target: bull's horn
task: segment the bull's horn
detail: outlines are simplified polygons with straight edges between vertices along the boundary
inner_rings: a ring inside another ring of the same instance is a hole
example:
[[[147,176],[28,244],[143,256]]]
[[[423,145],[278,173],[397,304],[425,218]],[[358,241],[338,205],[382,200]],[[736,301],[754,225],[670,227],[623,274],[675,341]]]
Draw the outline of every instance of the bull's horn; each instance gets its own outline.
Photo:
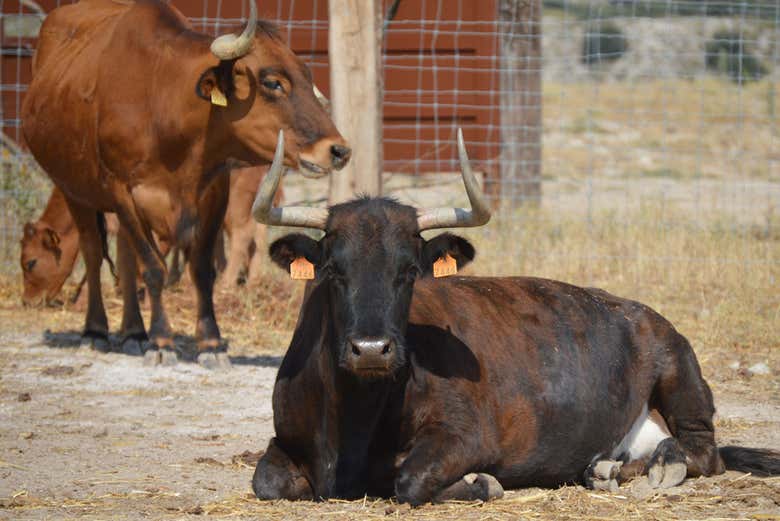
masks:
[[[230,60],[239,58],[249,53],[253,42],[257,24],[257,10],[255,0],[249,0],[250,10],[250,15],[247,24],[242,33],[238,36],[231,34],[223,35],[216,38],[212,43],[210,47],[212,53],[221,60]]]
[[[285,169],[283,165],[284,159],[284,132],[280,130],[272,164],[262,181],[256,195],[252,208],[252,214],[255,220],[261,223],[278,226],[303,227],[324,230],[328,215],[328,211],[323,208],[295,207],[287,207],[273,208],[274,197],[283,173]]]
[[[459,158],[462,178],[471,206],[471,210],[459,208],[440,208],[420,210],[418,214],[418,226],[420,231],[440,228],[463,227],[477,227],[485,224],[491,219],[491,213],[487,202],[484,197],[471,168],[465,146],[461,129],[459,127],[457,137]]]

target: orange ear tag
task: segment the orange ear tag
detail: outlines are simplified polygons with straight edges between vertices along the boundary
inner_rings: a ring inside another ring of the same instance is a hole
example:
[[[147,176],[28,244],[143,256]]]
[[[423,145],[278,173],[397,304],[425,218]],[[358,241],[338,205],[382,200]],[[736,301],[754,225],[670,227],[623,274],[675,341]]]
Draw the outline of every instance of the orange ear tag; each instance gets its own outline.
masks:
[[[225,96],[220,89],[216,86],[214,86],[211,91],[211,103],[218,106],[225,107],[227,106],[227,100]]]
[[[315,274],[314,265],[304,257],[298,257],[290,263],[290,275],[293,280],[311,280],[315,278]]]
[[[436,278],[451,276],[457,274],[457,265],[456,260],[447,253],[444,257],[439,258],[433,265],[433,276]]]

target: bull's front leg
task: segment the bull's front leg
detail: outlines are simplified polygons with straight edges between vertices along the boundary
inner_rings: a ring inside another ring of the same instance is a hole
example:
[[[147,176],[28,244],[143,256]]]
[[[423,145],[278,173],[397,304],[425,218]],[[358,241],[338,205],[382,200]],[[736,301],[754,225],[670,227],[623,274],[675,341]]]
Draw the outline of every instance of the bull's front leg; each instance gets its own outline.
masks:
[[[299,468],[279,446],[275,438],[270,441],[266,451],[258,462],[253,476],[252,485],[255,495],[262,500],[286,499],[291,500],[309,500],[313,499],[312,489],[308,481],[302,473]]]
[[[503,489],[495,478],[487,474],[473,472],[483,466],[480,462],[474,461],[473,456],[480,453],[479,447],[469,447],[460,436],[439,432],[428,434],[417,440],[401,466],[395,482],[395,491],[399,503],[407,502],[414,506],[430,502],[440,502],[450,500],[481,500],[485,501],[503,496]]]

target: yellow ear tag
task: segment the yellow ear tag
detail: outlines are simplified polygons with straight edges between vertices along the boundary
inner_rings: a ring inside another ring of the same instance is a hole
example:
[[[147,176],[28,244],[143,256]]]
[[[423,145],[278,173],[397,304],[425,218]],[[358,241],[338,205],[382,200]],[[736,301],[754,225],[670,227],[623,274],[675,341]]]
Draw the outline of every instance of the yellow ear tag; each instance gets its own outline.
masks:
[[[214,86],[211,91],[211,103],[214,105],[225,107],[227,106],[227,100],[225,96],[217,86]]]
[[[314,265],[304,257],[298,257],[290,263],[290,275],[293,280],[311,280],[315,278]]]
[[[436,278],[444,277],[454,275],[457,273],[457,265],[456,260],[447,253],[444,257],[439,258],[433,265],[433,276]]]

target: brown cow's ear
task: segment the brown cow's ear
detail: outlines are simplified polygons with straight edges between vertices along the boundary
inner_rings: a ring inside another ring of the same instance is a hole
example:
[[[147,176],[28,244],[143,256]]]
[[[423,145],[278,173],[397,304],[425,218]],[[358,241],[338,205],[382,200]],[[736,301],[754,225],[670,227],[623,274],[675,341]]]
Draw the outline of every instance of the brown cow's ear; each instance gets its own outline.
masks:
[[[448,255],[456,261],[457,269],[460,270],[475,258],[475,250],[469,241],[459,236],[449,233],[443,233],[426,242],[423,247],[422,256],[423,275],[427,276],[431,274],[433,270],[433,266],[436,261],[444,258]]]
[[[219,66],[207,69],[200,77],[195,90],[197,95],[201,98],[219,106],[227,106],[227,98],[230,96],[233,89],[232,84],[232,62],[221,62]]]
[[[23,236],[28,239],[34,236],[35,234],[35,227],[33,223],[31,222],[26,222],[23,228]]]
[[[309,261],[316,267],[320,262],[321,253],[319,243],[313,239],[303,234],[298,233],[294,233],[285,236],[273,242],[269,248],[269,254],[273,262],[288,272],[290,271],[290,264],[295,260],[302,257]]]
[[[59,236],[56,231],[49,228],[45,228],[42,243],[45,248],[53,252],[57,261],[59,261],[61,256],[61,249],[59,248],[60,240]]]

